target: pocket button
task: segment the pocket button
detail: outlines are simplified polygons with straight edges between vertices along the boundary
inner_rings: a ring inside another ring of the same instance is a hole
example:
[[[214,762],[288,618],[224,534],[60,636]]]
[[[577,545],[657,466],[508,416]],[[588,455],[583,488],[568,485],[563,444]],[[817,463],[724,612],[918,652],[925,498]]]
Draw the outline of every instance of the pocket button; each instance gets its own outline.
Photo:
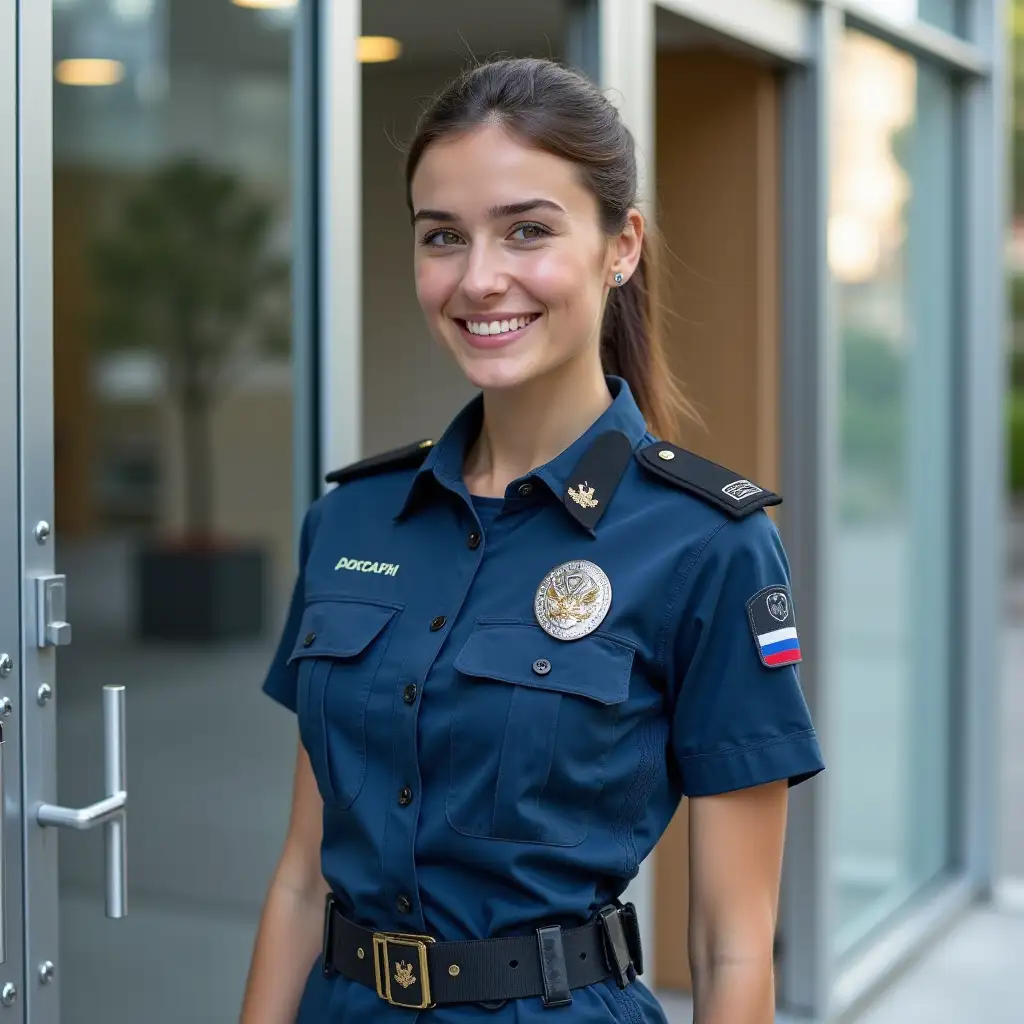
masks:
[[[307,648],[311,646],[314,642],[316,638],[316,634],[314,632],[310,632],[304,637],[303,642],[303,646]]]
[[[551,669],[551,663],[546,659],[538,659],[533,664],[532,668],[537,675],[544,676],[550,673]]]
[[[396,900],[396,909],[403,914],[407,914],[411,912],[412,906],[412,900],[405,894],[400,894]]]

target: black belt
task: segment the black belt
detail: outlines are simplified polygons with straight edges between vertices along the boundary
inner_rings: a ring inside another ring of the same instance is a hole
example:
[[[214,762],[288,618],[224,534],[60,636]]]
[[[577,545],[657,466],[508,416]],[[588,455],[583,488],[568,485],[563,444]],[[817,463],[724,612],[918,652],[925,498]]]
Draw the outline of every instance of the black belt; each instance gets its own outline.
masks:
[[[634,905],[609,905],[584,926],[564,930],[557,926],[542,927],[529,935],[438,943],[430,936],[374,931],[351,922],[340,913],[333,893],[327,899],[322,967],[327,975],[339,974],[373,989],[389,1004],[419,1010],[454,1003],[501,1003],[507,1000],[541,995],[545,1006],[569,1005],[573,990],[613,978],[622,989],[643,972],[642,952]]]

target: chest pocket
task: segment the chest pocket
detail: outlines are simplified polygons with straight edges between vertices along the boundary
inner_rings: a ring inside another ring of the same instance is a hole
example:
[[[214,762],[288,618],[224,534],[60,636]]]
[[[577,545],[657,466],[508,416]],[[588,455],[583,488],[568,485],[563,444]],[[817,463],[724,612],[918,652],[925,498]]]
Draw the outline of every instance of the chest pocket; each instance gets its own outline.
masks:
[[[399,608],[392,606],[333,600],[311,602],[306,608],[289,662],[298,661],[297,711],[301,738],[306,747],[323,800],[345,808],[352,804],[364,783],[366,755],[366,705],[387,641],[386,630]]]
[[[480,622],[456,658],[458,696],[451,728],[451,772],[446,804],[449,823],[459,832],[475,837],[571,846],[586,838],[590,811],[604,784],[620,708],[629,695],[633,649],[609,637],[594,634],[573,642],[557,641],[534,624]]]

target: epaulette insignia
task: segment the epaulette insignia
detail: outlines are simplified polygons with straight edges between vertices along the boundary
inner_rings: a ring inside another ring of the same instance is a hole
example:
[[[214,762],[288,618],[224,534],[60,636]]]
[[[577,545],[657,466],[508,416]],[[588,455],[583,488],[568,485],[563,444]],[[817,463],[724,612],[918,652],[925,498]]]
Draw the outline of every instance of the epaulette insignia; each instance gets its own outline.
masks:
[[[783,499],[778,495],[743,478],[726,468],[667,442],[658,442],[638,450],[636,456],[643,467],[656,476],[708,502],[736,519],[741,519],[760,509],[781,504]]]
[[[426,439],[395,449],[369,457],[328,473],[324,479],[329,483],[341,483],[387,470],[418,466],[424,461],[434,443],[432,440]]]

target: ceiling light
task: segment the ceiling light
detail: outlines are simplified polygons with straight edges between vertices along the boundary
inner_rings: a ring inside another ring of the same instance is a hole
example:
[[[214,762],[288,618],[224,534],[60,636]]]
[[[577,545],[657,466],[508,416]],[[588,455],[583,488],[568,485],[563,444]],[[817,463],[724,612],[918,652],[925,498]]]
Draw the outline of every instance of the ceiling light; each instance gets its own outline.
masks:
[[[392,61],[398,59],[402,51],[402,44],[396,38],[381,36],[362,36],[358,38],[357,56],[360,63],[375,63]]]
[[[55,68],[55,79],[62,84],[72,86],[110,86],[122,81],[125,74],[125,67],[120,61],[95,58],[80,58],[61,60]]]
[[[235,5],[246,8],[259,9],[274,9],[289,8],[297,6],[299,0],[231,0]]]

